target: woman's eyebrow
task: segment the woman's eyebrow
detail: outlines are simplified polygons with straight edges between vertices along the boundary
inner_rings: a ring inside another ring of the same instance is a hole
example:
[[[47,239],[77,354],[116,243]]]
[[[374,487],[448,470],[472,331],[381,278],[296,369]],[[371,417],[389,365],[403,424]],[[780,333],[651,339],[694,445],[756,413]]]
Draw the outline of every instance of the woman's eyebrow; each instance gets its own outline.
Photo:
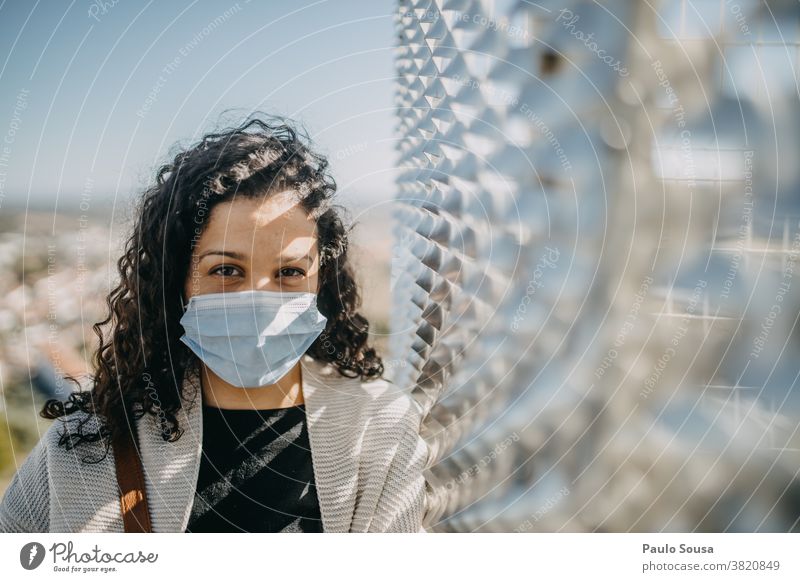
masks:
[[[313,262],[312,257],[308,254],[302,256],[288,255],[282,255],[279,257],[281,261],[285,263],[287,262],[291,262],[307,260],[309,262]]]
[[[208,250],[203,253],[199,256],[198,260],[202,260],[205,256],[212,255],[218,255],[227,256],[236,260],[244,260],[247,258],[243,254],[235,251],[213,250]]]
[[[199,255],[198,260],[201,260],[205,257],[211,255],[217,255],[226,256],[236,260],[244,261],[247,257],[243,254],[235,251],[215,250],[208,250]],[[305,260],[309,262],[313,262],[313,258],[308,254],[300,256],[294,255],[281,255],[279,258],[281,262],[285,263]]]

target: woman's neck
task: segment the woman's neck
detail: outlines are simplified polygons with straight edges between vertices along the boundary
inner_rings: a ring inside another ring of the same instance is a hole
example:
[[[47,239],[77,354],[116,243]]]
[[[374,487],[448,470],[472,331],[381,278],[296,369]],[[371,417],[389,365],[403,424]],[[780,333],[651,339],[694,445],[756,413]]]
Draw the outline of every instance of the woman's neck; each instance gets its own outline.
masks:
[[[254,388],[241,388],[230,384],[218,376],[206,365],[201,363],[201,383],[204,403],[222,409],[258,409],[262,410],[286,408],[303,404],[301,363],[299,361],[290,371],[275,384]]]

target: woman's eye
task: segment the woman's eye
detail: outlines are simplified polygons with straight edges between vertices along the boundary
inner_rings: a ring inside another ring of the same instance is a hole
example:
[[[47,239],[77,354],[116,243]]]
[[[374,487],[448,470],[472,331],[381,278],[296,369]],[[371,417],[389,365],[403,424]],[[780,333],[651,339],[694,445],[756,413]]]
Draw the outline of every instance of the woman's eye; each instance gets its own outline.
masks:
[[[280,275],[283,277],[290,277],[303,276],[305,273],[300,269],[292,267],[285,267],[280,270]]]
[[[224,277],[228,277],[235,276],[239,273],[239,269],[233,266],[229,265],[222,265],[211,270],[211,274],[218,274]]]

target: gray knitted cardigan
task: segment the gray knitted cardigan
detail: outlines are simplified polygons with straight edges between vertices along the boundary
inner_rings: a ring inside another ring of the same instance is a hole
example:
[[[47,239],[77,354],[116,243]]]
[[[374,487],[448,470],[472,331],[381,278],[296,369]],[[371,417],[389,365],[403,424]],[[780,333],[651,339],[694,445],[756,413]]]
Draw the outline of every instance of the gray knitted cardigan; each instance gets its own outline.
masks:
[[[427,506],[427,487],[423,473],[430,451],[419,434],[421,411],[411,396],[386,380],[363,381],[343,377],[331,367],[306,355],[301,359],[302,381],[312,458],[324,532],[425,532],[422,523]],[[106,452],[104,442],[82,443],[69,451],[58,445],[59,435],[83,412],[54,421],[16,473],[0,504],[0,532],[124,532],[112,448],[101,463],[85,464],[80,460],[89,454],[98,459]],[[163,440],[159,421],[149,413],[137,421],[137,425],[153,532],[185,532],[193,504],[202,451],[202,413],[200,392],[187,387],[187,399],[177,415],[184,434],[172,444]],[[92,416],[85,427],[97,430],[98,420]]]

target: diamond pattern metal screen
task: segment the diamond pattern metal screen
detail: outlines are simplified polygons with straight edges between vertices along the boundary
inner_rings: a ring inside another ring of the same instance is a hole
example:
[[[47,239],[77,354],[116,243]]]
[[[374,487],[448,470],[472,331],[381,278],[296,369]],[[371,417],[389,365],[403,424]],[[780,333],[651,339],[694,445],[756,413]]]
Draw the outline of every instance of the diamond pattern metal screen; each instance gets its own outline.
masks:
[[[399,2],[396,15],[399,180],[396,206],[392,338],[392,380],[412,389],[425,414],[422,433],[430,447],[427,528],[438,531],[797,531],[800,513],[798,413],[798,253],[800,246],[797,61],[800,8],[796,2],[730,0],[641,2],[428,0]]]

